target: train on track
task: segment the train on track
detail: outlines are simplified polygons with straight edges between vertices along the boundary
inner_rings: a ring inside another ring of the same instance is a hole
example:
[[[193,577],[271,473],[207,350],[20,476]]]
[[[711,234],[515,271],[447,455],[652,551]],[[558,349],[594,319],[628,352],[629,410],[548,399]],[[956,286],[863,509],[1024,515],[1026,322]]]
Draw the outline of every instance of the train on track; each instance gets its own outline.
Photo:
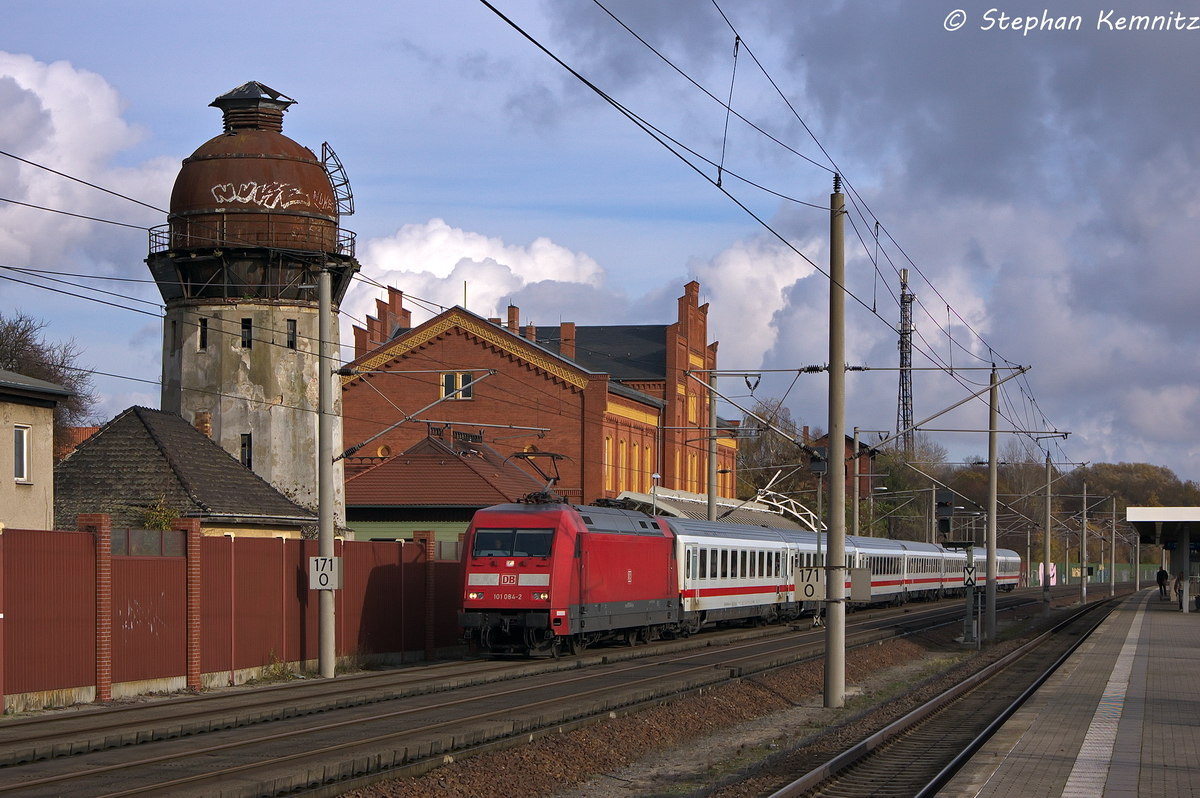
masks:
[[[477,511],[464,541],[465,571],[460,625],[481,650],[493,653],[544,654],[576,653],[595,643],[613,639],[631,643],[689,635],[706,625],[735,621],[766,622],[791,620],[817,609],[824,596],[822,558],[815,532],[658,516],[618,508],[557,503],[501,504]],[[852,607],[963,594],[968,552],[919,542],[846,536],[846,594]],[[1010,591],[1018,584],[1022,564],[1016,551],[997,550],[997,586]],[[986,579],[984,549],[974,550],[979,586]]]

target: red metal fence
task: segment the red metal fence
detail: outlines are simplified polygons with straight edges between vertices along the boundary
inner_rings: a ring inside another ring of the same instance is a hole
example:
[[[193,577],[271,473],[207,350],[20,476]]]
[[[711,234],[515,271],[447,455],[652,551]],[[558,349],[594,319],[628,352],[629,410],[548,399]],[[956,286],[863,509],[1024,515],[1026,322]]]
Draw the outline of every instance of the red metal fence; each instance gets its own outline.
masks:
[[[3,611],[4,621],[4,694],[82,687],[95,683],[95,570],[93,537],[86,533],[58,531],[51,532],[7,529],[3,532],[4,548]]]
[[[97,540],[107,539],[107,527],[103,533],[5,530],[0,534],[0,696],[95,685],[101,698],[108,667],[99,667],[98,654],[111,650],[111,682],[125,682],[189,676],[189,685],[198,682],[198,672],[226,674],[279,662],[316,664],[318,627],[317,594],[308,589],[308,557],[317,555],[317,541],[240,537],[192,537],[200,544],[183,556],[111,556],[111,583],[96,562]],[[461,635],[457,623],[463,566],[458,562],[427,563],[427,545],[375,542],[338,542],[336,554],[342,557],[343,589],[336,592],[337,655],[400,655],[456,645]],[[198,593],[198,670],[188,674],[188,564],[198,555]],[[111,596],[111,643],[97,647],[108,626],[97,619],[98,600],[106,586]],[[430,591],[426,576],[432,572],[435,581]],[[427,618],[433,616],[431,639]],[[432,613],[427,597],[433,595]]]

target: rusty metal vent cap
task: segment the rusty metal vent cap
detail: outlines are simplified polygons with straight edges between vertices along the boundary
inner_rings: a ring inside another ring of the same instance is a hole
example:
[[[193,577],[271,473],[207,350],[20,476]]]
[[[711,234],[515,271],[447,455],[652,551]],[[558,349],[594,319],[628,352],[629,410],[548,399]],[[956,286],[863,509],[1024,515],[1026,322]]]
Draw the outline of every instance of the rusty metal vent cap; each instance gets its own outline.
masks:
[[[225,132],[230,133],[236,130],[253,129],[281,132],[283,113],[297,101],[256,81],[250,81],[216,98],[210,105],[223,111]]]

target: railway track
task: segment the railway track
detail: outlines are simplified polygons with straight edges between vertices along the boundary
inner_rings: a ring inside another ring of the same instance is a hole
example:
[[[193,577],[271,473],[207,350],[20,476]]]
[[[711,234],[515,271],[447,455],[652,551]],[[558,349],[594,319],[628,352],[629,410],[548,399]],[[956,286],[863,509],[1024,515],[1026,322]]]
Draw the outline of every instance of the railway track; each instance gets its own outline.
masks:
[[[0,794],[29,795],[262,795],[308,790],[331,795],[361,781],[429,769],[451,758],[591,722],[594,718],[625,712],[752,673],[820,655],[824,631],[814,631],[719,642],[682,641],[690,649],[658,652],[654,646],[604,650],[570,661],[512,664],[466,663],[434,673],[374,674],[356,679],[275,687],[226,706],[214,706],[204,698],[48,719],[60,725],[21,721],[0,725],[0,757],[5,751],[4,735],[25,736],[36,755],[13,758],[14,766],[0,769]],[[961,606],[943,601],[899,611],[860,613],[848,629],[848,640],[860,645],[948,623],[961,623]],[[1036,598],[1018,596],[1004,598],[1002,604],[1034,603]],[[76,728],[63,728],[65,720],[75,720]]]
[[[809,770],[804,775],[771,794],[770,798],[861,798],[868,796],[931,798],[1005,720],[1050,676],[1108,615],[1114,605],[1113,599],[1079,608],[1052,629],[837,756]]]

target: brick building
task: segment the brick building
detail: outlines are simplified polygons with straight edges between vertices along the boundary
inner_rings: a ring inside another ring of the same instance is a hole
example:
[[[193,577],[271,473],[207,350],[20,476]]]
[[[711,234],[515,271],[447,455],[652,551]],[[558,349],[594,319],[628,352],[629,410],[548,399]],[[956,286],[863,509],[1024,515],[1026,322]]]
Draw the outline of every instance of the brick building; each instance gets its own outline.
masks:
[[[871,496],[875,483],[873,478],[877,451],[860,439],[858,447],[859,496],[863,499]],[[854,477],[854,437],[845,435],[843,465],[845,475],[846,497],[852,496]],[[809,442],[812,446],[829,448],[829,436],[830,435],[826,434]],[[830,454],[829,474],[835,473],[835,456]]]
[[[670,325],[520,326],[519,308],[509,306],[507,320],[485,319],[457,306],[414,328],[400,292],[390,287],[388,301],[377,300],[377,315],[355,330],[355,356],[343,381],[343,422],[346,445],[351,449],[445,395],[454,395],[411,421],[395,427],[357,449],[347,460],[347,475],[405,450],[426,436],[430,426],[446,426],[478,434],[501,453],[554,453],[567,456],[556,463],[561,478],[555,490],[572,501],[588,502],[630,491],[650,492],[653,473],[661,474],[661,487],[698,492],[707,491],[708,390],[687,372],[716,369],[717,343],[707,343],[707,305],[698,305],[700,285],[692,281],[678,300],[678,319]],[[721,423],[718,452],[718,495],[732,497],[735,489],[736,443],[732,425]],[[552,468],[548,459],[533,462]]]

